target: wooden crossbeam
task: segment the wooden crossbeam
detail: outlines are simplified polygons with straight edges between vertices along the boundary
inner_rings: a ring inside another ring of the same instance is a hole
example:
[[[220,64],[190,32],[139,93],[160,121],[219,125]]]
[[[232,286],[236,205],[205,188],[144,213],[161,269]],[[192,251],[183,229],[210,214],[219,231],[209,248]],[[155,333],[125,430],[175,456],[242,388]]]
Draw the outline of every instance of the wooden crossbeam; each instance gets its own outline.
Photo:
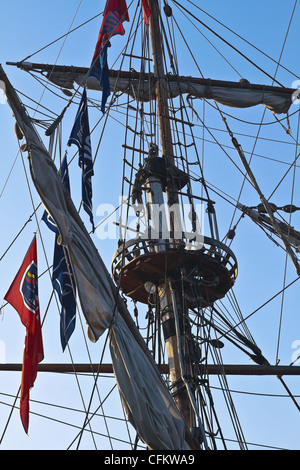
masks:
[[[295,366],[283,365],[279,366],[265,365],[234,365],[232,364],[220,366],[219,365],[208,365],[199,367],[199,373],[204,374],[215,375],[223,373],[227,375],[272,376],[293,376],[300,375],[300,366]],[[66,373],[91,373],[95,374],[99,373],[104,374],[113,374],[113,369],[112,364],[100,364],[102,365],[83,363],[76,364],[58,363],[40,363],[38,368],[39,372]],[[10,363],[5,364],[0,364],[0,371],[22,371],[22,364]],[[167,364],[164,364],[159,367],[161,374],[167,374],[169,369]]]

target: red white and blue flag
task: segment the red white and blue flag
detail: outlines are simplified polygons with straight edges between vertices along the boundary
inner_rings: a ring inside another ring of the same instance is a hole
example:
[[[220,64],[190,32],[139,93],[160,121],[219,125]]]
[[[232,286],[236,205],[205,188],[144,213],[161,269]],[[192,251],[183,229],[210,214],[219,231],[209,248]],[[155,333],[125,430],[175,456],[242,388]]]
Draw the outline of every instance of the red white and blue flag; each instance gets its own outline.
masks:
[[[102,90],[102,111],[104,114],[106,101],[110,93],[109,80],[109,74],[107,62],[107,49],[110,45],[110,39],[115,35],[125,35],[125,30],[122,23],[125,21],[129,21],[129,17],[126,2],[126,0],[107,0],[104,11],[103,18],[91,66],[89,76],[94,76],[99,79]]]
[[[29,419],[29,391],[34,385],[38,369],[38,363],[42,361],[44,357],[38,294],[37,250],[36,237],[35,236],[19,270],[12,284],[4,298],[8,302],[16,309],[20,317],[21,321],[26,328],[25,345],[23,359],[22,376],[20,402],[20,412],[22,423],[26,433],[28,433]]]

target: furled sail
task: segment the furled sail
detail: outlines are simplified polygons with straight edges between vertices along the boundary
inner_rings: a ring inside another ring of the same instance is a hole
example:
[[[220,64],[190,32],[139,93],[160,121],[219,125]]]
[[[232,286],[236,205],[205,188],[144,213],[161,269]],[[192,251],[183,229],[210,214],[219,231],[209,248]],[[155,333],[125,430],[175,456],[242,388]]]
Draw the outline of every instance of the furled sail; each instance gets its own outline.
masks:
[[[185,438],[185,425],[167,389],[162,382],[149,359],[145,354],[141,354],[141,350],[118,311],[114,292],[109,275],[98,253],[86,231],[71,201],[66,197],[66,193],[58,180],[49,156],[40,150],[33,148],[30,151],[30,159],[32,178],[43,202],[58,225],[61,236],[61,243],[67,246],[70,256],[82,309],[89,326],[89,335],[91,340],[97,340],[104,330],[110,327],[110,335],[111,351],[116,379],[119,386],[125,409],[130,411],[131,422],[145,443],[153,450],[168,449],[186,449]]]
[[[149,367],[147,357],[140,354],[138,345],[122,319],[118,317],[110,330],[110,347],[114,370],[123,406],[129,420],[137,431],[140,437],[151,450],[183,450],[188,448],[185,438],[185,427],[184,422],[166,388],[153,369]]]
[[[23,106],[0,65],[0,79],[4,82],[9,105],[26,141],[21,151],[28,151],[31,175],[34,184],[44,206],[54,220],[60,234],[60,243],[66,247],[70,258],[83,313],[89,326],[89,336],[92,341],[96,341],[106,329],[110,328],[110,342],[115,376],[120,388],[123,403],[132,423],[146,444],[153,450],[168,449],[188,449],[185,439],[186,426],[171,397],[145,344],[133,322],[116,288],[73,203],[69,193],[65,187],[50,156],[35,130]],[[145,397],[139,407],[133,405],[134,396]],[[162,418],[165,423],[161,433]],[[160,437],[156,436],[159,428]]]
[[[276,114],[287,113],[293,101],[297,97],[299,90],[274,86],[268,86],[252,84],[245,80],[238,82],[232,82],[171,75],[166,75],[166,79],[168,86],[169,97],[173,98],[181,94],[188,94],[201,99],[210,99],[229,107],[244,108],[255,106],[261,104]],[[73,89],[75,84],[82,87],[85,83],[88,89],[101,90],[99,81],[94,77],[88,76],[89,68],[79,67],[38,64],[28,62],[10,63],[24,70],[29,71],[46,72],[49,80],[61,87],[68,89]],[[155,98],[155,86],[154,75],[147,73],[141,74],[135,71],[125,72],[110,70],[110,86],[112,91],[127,93],[138,101],[147,101]]]
[[[279,234],[275,231],[270,219],[267,214],[263,213],[263,212],[246,206],[241,204],[242,203],[237,203],[237,207],[244,213],[250,217],[253,221],[265,229],[269,230],[271,232],[276,235]],[[287,223],[282,220],[276,219],[278,224],[281,231],[287,239],[288,242],[295,250],[298,254],[300,251],[300,233]],[[288,208],[287,213],[291,206],[287,206]]]
[[[71,199],[63,188],[57,171],[50,157],[41,146],[31,144],[30,151],[30,167],[33,182],[45,207],[56,223],[60,234],[60,244],[67,247],[75,277],[82,310],[89,326],[89,338],[96,341],[112,322],[116,302],[108,279],[108,275],[102,261],[89,236]]]
[[[35,130],[27,113],[1,67],[0,68],[0,76],[5,84],[8,101],[26,142],[22,147],[23,152],[28,150],[31,175],[32,180],[44,206],[55,222],[59,232],[58,242],[67,248],[76,281],[76,285],[83,313],[89,326],[89,335],[91,340],[96,341],[111,324],[116,310],[117,298],[116,294],[117,290],[91,238],[88,233],[68,192],[64,186],[58,171],[38,134]]]

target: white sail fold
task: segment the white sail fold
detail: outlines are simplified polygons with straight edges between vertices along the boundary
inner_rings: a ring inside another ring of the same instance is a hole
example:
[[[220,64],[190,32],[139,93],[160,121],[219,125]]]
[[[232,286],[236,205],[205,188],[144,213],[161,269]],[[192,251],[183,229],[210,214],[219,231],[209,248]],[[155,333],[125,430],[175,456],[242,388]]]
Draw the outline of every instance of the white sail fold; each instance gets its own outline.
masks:
[[[187,79],[181,80],[179,76],[178,80],[169,78],[167,84],[169,97],[174,98],[182,94],[188,94],[197,98],[204,99],[214,100],[220,104],[230,107],[237,108],[246,108],[256,106],[262,104],[273,113],[278,114],[287,113],[292,103],[292,93],[281,92],[279,87],[275,92],[261,86],[259,90],[257,87],[247,87],[237,83],[236,86],[217,85],[212,81],[207,80],[206,84],[197,83]],[[128,94],[138,101],[148,101],[155,98],[155,84],[147,81],[144,85],[140,80],[110,77],[111,89],[115,91],[120,91]],[[101,90],[99,81],[92,77],[88,77],[87,82],[87,88],[97,90]],[[84,75],[74,74],[74,80],[80,86],[83,82]],[[61,80],[67,78],[61,74]],[[50,78],[55,82],[55,75]]]
[[[187,94],[200,99],[214,100],[220,104],[235,108],[246,108],[259,105],[263,105],[272,112],[276,114],[286,114],[294,100],[298,97],[297,90],[289,88],[252,84],[245,80],[238,82],[233,82],[168,75],[166,79],[169,98],[174,98],[183,94]],[[156,98],[155,91],[155,82],[152,78],[151,74],[143,74],[143,80],[135,73],[117,74],[116,71],[110,71],[110,91],[126,93],[137,101],[143,101],[147,102]],[[88,89],[101,91],[102,90],[99,80],[92,76],[87,76],[88,68],[85,72],[77,71],[77,67],[71,68],[55,66],[51,66],[51,72],[47,74],[47,78],[52,82],[61,87],[67,89],[72,89],[76,86],[81,86],[85,85]],[[43,71],[43,66],[24,62],[18,65],[25,70],[37,69],[41,68]]]
[[[18,124],[26,140],[26,144],[22,145],[22,151],[28,150],[31,176],[36,189],[44,206],[56,224],[60,235],[58,241],[67,248],[83,313],[89,326],[89,336],[95,342],[105,330],[110,329],[110,345],[114,371],[124,406],[130,420],[142,439],[150,449],[157,450],[188,449],[185,439],[186,425],[163,381],[148,349],[121,299],[113,282],[75,207],[73,202],[50,156],[31,123],[15,92],[9,83],[0,66],[0,71],[9,86],[8,101]]]
[[[276,114],[286,114],[294,100],[299,99],[299,90],[284,87],[253,84],[243,79],[238,82],[233,82],[221,80],[202,79],[195,77],[187,77],[168,74],[166,79],[169,98],[174,98],[183,94],[187,94],[202,99],[214,100],[220,104],[235,108],[247,108],[262,104],[272,112]],[[48,71],[47,78],[58,86],[68,89],[73,89],[75,84],[94,90],[102,90],[99,80],[92,76],[88,76],[89,69],[84,68],[37,64],[26,62],[14,64],[25,70]],[[118,72],[110,69],[110,91],[126,93],[138,101],[149,101],[156,98],[155,91],[155,82],[152,75],[145,73],[141,76],[136,72]]]
[[[89,336],[91,340],[96,341],[112,322],[116,303],[112,285],[109,281],[109,275],[104,264],[86,230],[68,193],[64,188],[57,171],[49,155],[40,148],[33,146],[30,151],[30,162],[32,178],[36,188],[45,207],[55,221],[60,234],[59,240],[68,250],[72,265],[79,297],[83,313],[89,326]]]
[[[142,354],[139,347],[121,317],[119,315],[117,320],[111,328],[110,333],[110,347],[114,370],[123,406],[129,420],[136,430],[141,438],[151,450],[183,450],[188,448],[185,438],[185,424],[167,389],[153,368],[149,366],[149,362],[146,356]]]
[[[142,439],[151,450],[180,450],[188,448],[185,439],[185,424],[174,403],[172,398],[157,371],[156,366],[143,351],[116,308],[115,287],[101,259],[80,218],[68,193],[65,189],[50,157],[42,147],[32,145],[30,152],[30,164],[32,179],[43,203],[56,223],[60,233],[61,243],[67,247],[71,262],[82,310],[89,326],[89,336],[92,341],[96,341],[105,330],[110,328],[110,345],[114,371],[119,388],[123,405],[129,419]]]

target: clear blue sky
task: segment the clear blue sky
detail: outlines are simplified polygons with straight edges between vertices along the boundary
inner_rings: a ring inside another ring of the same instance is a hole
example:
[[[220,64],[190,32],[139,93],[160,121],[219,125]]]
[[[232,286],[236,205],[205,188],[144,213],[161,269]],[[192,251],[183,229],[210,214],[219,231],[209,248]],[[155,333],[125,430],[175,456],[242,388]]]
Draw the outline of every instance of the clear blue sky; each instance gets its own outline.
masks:
[[[97,39],[101,18],[96,19],[70,35],[64,43],[60,41],[36,54],[41,48],[103,10],[105,1],[54,0],[50,3],[40,0],[5,2],[1,0],[0,61],[16,89],[59,113],[66,103],[48,93],[42,94],[42,87],[26,73],[5,65],[6,61],[19,61],[30,56],[29,61],[70,65],[89,66]],[[281,63],[292,72],[279,68],[276,77],[284,86],[291,88],[300,75],[299,23],[300,9],[298,4],[286,41],[285,39],[295,0],[211,1],[198,1],[203,9],[277,61],[281,56]],[[238,257],[239,275],[235,291],[244,316],[248,315],[297,276],[289,260],[286,279],[284,279],[285,256],[281,249],[275,246],[260,229],[245,218],[240,225],[232,248]],[[14,124],[10,110],[6,104],[0,104],[0,150],[2,169],[0,176],[0,206],[1,216],[0,257],[33,212],[31,195],[36,205],[40,201],[33,187],[29,192],[13,128]],[[290,399],[250,396],[234,393],[247,441],[299,450],[299,414]],[[280,352],[280,364],[290,364],[295,345],[300,337],[299,286],[297,283],[286,292],[284,300],[280,295],[264,309],[249,319],[248,326],[256,341],[272,364],[276,357],[277,337],[282,301],[284,305]],[[190,26],[185,36],[204,76],[211,79],[238,80],[242,77],[253,83],[271,84],[271,80],[202,27],[201,34]],[[266,125],[259,131],[265,140],[259,140],[254,150],[253,168],[267,198],[295,156],[295,141],[289,137],[281,126]],[[66,448],[77,434],[78,429],[38,416],[31,415],[29,436],[25,435],[16,409],[0,449],[23,449]],[[94,208],[104,203],[118,204],[123,153],[122,148],[123,131],[121,126],[119,130],[107,135],[95,166],[94,189]],[[80,389],[73,376],[57,377],[40,373],[31,394],[32,399],[82,409],[82,402],[88,404],[92,383],[85,377],[78,378]],[[242,182],[240,175],[207,134],[204,146],[207,180],[237,200]],[[5,346],[5,362],[22,363],[24,330],[15,311],[7,305],[0,318],[0,345]],[[21,263],[37,226],[34,216],[0,263],[1,282],[0,299],[4,296]],[[230,124],[248,153],[253,147],[258,127],[246,122],[260,123],[263,111],[259,108],[241,111],[221,108],[245,122],[230,118]],[[61,353],[57,307],[53,301],[44,325],[45,362],[69,362],[70,355]],[[273,76],[276,69],[275,63],[236,37],[205,15],[198,12],[199,17],[252,59],[259,66]],[[250,378],[230,378],[230,388],[265,394],[286,394],[276,378]],[[0,391],[9,395],[0,395],[0,438],[10,410],[3,402],[11,404],[20,384],[20,373],[0,374]],[[71,353],[73,362],[89,362],[89,356],[98,363],[105,337],[95,345],[89,344],[87,353],[79,320],[71,344]],[[84,417],[80,414],[32,402],[31,410],[81,427]],[[43,226],[43,243],[38,243],[40,274],[51,264],[54,238]],[[181,73],[186,76],[198,73],[178,33],[178,53],[182,54]],[[116,240],[100,240],[95,236],[95,243],[109,269],[116,244]],[[289,204],[291,196],[291,175],[275,194],[273,200],[278,205]],[[219,198],[220,232],[223,237],[232,215],[232,209]],[[79,205],[80,175],[75,161],[71,169],[71,191],[75,201]],[[46,312],[48,301],[49,275],[45,273],[40,283],[41,311]],[[208,121],[215,136],[226,145],[230,145],[221,120],[215,120]],[[241,203],[255,206],[259,203],[258,196],[246,185],[241,196]],[[110,65],[124,45],[126,37],[113,39],[109,57]],[[65,144],[77,109],[73,106],[67,113],[63,137]],[[234,352],[229,345],[225,361],[251,363],[242,354]],[[109,412],[119,406],[117,393],[107,399]],[[299,388],[299,379],[288,378],[287,382],[295,394]],[[105,395],[110,379],[99,381],[99,393]],[[94,448],[89,435],[83,442],[83,448]],[[100,421],[92,423],[99,433],[106,425]],[[300,230],[300,218],[296,212],[292,224]],[[96,149],[101,128],[92,139],[92,147]],[[299,192],[296,188],[294,204],[300,207]],[[263,122],[274,122],[273,116],[267,112]],[[296,139],[296,122],[294,115],[291,122]],[[237,155],[231,150],[232,158],[238,163]],[[106,440],[98,445],[108,449]],[[103,217],[95,214],[96,224]],[[96,124],[96,116],[91,115],[92,124]],[[299,175],[296,171],[295,177],[299,187]],[[179,19],[187,26],[184,18],[179,14]],[[125,27],[128,34],[130,26],[129,22]],[[38,213],[39,221],[42,214],[41,208]],[[291,113],[298,108],[292,105]],[[88,218],[83,215],[84,221],[88,224]],[[188,7],[188,1],[181,2]]]

